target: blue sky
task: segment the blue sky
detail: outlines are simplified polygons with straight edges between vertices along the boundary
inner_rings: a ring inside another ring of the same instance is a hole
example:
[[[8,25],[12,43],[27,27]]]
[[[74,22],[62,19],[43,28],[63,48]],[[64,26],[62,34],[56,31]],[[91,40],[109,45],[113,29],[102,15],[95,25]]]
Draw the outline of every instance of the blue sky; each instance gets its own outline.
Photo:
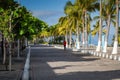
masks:
[[[46,22],[47,23],[49,24],[47,25],[53,25],[57,23],[59,18],[60,18],[60,17],[65,15],[64,12],[64,7],[66,3],[68,0],[18,0],[22,6],[24,6],[33,13],[33,15]],[[74,2],[74,0],[70,0],[70,1]]]
[[[57,23],[59,18],[63,16],[65,16],[64,11],[64,7],[66,3],[68,0],[17,0],[15,1],[20,1],[20,3],[21,5],[26,7],[29,11],[33,13],[33,15],[40,19],[44,21],[49,25],[53,25]],[[95,12],[91,14],[92,17],[96,15],[99,15],[99,12],[95,13],[97,12]],[[112,33],[112,36],[114,32],[114,28],[113,27],[110,31],[110,36]],[[93,24],[95,24],[95,21],[93,21],[91,25],[92,28]],[[75,0],[69,0],[72,1],[74,3]],[[96,41],[97,43],[97,40],[93,40],[93,42]],[[97,39],[96,37],[95,39]]]

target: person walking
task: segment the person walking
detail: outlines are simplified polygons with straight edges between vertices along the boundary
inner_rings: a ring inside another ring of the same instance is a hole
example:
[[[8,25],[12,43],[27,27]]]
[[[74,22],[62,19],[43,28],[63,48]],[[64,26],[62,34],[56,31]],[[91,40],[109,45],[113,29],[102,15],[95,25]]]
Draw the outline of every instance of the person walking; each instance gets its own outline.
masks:
[[[66,43],[65,39],[63,43],[64,47],[64,51],[66,51]]]

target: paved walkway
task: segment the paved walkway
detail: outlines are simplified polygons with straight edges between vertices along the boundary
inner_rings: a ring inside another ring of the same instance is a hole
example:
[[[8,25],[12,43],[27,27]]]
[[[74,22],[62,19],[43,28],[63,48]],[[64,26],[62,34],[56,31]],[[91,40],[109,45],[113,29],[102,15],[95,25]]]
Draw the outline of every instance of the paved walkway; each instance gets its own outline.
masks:
[[[24,51],[22,55],[21,55],[19,59],[16,57],[12,57],[12,71],[10,71],[6,70],[6,69],[5,65],[2,64],[2,60],[1,53],[0,51],[0,80],[20,80],[21,78],[24,66],[25,60],[26,56],[25,58],[25,53],[27,53],[27,49],[26,51]]]
[[[34,47],[35,46],[31,47],[31,61],[30,72],[30,76],[31,80],[120,80],[120,62],[118,61],[107,59],[97,57],[86,54],[74,53],[70,51],[64,51],[61,49],[56,49],[52,47],[42,46],[38,46]]]

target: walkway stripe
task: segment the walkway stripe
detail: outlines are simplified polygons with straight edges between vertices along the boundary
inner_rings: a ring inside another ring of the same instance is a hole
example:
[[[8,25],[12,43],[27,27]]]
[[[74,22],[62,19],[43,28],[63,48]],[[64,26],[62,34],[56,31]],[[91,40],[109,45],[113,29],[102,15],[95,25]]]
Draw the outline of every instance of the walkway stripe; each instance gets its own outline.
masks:
[[[27,56],[26,62],[24,67],[24,71],[22,76],[22,80],[29,80],[29,73],[30,61],[30,50],[31,50],[29,45],[29,50]]]

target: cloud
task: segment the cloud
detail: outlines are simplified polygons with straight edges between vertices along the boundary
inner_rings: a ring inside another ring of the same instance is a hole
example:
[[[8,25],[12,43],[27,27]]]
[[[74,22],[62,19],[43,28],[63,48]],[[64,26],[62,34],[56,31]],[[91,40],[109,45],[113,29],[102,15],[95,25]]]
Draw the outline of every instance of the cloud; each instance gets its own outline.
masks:
[[[33,11],[33,15],[37,17],[44,18],[48,18],[49,17],[62,15],[65,14],[61,11],[46,11],[36,10],[38,11]]]
[[[60,11],[49,11],[45,10],[47,11],[41,10],[37,10],[32,12],[35,17],[37,17],[46,22],[50,25],[55,24],[57,23],[59,18],[62,16],[64,16],[64,12]]]

